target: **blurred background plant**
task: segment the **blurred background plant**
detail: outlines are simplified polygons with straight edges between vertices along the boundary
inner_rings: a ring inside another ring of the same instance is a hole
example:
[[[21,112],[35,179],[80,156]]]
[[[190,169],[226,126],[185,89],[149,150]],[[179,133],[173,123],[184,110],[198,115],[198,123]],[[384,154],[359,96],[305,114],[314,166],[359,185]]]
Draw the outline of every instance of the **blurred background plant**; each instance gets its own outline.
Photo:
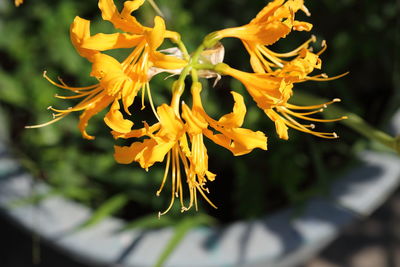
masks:
[[[44,69],[51,78],[59,76],[70,86],[85,86],[96,82],[89,76],[91,65],[77,54],[69,40],[69,26],[76,15],[92,21],[92,32],[114,32],[110,23],[102,21],[96,1],[30,0],[17,9],[8,1],[0,1],[0,110],[8,119],[7,127],[13,150],[27,169],[53,187],[47,195],[35,196],[28,201],[59,194],[91,206],[97,211],[83,226],[93,225],[109,215],[114,214],[132,222],[129,227],[160,227],[174,224],[184,218],[195,218],[192,224],[183,219],[181,228],[185,231],[189,226],[254,218],[293,203],[298,207],[309,197],[328,193],[330,181],[356,163],[353,155],[364,148],[386,149],[337,123],[317,125],[326,131],[336,131],[342,138],[335,140],[325,140],[291,130],[289,142],[277,138],[273,125],[251,100],[240,83],[225,77],[213,88],[204,81],[206,110],[215,117],[231,110],[232,102],[229,91],[233,89],[244,94],[248,110],[245,128],[264,131],[269,138],[269,151],[255,151],[247,156],[235,157],[211,143],[206,144],[210,154],[210,170],[217,174],[217,180],[209,184],[212,199],[219,209],[214,210],[206,204],[197,212],[191,211],[181,215],[178,206],[162,220],[156,221],[157,212],[164,209],[170,197],[166,192],[159,197],[154,196],[162,178],[164,165],[158,164],[146,172],[137,166],[116,164],[112,156],[114,141],[100,116],[94,117],[88,129],[97,137],[94,141],[83,140],[77,128],[78,114],[73,114],[59,122],[40,129],[24,129],[24,126],[45,122],[51,119],[51,112],[45,109],[49,106],[65,107],[67,101],[59,101],[52,96],[60,91],[41,76]],[[400,107],[400,56],[399,5],[395,0],[383,2],[347,0],[305,1],[313,16],[303,19],[314,24],[313,34],[317,36],[316,50],[324,39],[329,48],[322,56],[324,72],[332,76],[350,71],[346,77],[326,83],[309,82],[297,85],[295,93],[304,92],[329,98],[342,98],[340,106],[359,115],[376,128],[383,129],[392,115]],[[158,5],[165,15],[168,28],[181,33],[184,42],[192,52],[206,34],[215,30],[245,24],[265,5],[266,1],[213,1],[157,0]],[[226,50],[226,63],[249,71],[248,56],[237,40],[222,40]],[[168,100],[173,78],[166,79],[161,75],[152,82],[152,91],[156,106]],[[310,37],[308,33],[294,33],[274,46],[276,51],[289,51]],[[152,25],[155,12],[148,3],[136,13],[143,25]],[[137,121],[146,116],[147,110],[135,113]],[[140,110],[139,102],[133,110]]]

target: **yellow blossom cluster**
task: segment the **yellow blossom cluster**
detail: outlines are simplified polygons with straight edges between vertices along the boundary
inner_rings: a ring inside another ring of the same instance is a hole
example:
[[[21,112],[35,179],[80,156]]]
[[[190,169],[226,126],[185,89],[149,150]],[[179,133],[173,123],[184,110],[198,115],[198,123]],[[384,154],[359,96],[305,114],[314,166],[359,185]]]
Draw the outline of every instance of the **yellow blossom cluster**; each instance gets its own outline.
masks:
[[[90,118],[101,111],[108,109],[103,121],[111,130],[114,138],[133,139],[131,146],[115,146],[114,157],[118,163],[127,164],[136,162],[146,170],[157,162],[166,162],[165,172],[158,195],[166,183],[171,183],[171,202],[162,214],[170,210],[176,198],[180,201],[182,212],[196,206],[198,192],[211,206],[216,207],[208,198],[207,181],[213,181],[217,175],[208,170],[208,156],[204,138],[208,138],[216,144],[229,150],[236,156],[247,154],[256,148],[267,150],[267,138],[263,132],[243,128],[246,110],[243,96],[236,92],[232,92],[233,102],[233,111],[217,119],[211,118],[204,109],[201,98],[202,86],[198,79],[215,77],[217,82],[221,75],[229,75],[242,83],[256,103],[275,124],[278,136],[283,139],[288,139],[288,127],[325,138],[337,138],[337,134],[313,131],[314,124],[301,124],[298,119],[318,122],[331,121],[343,119],[322,120],[311,116],[337,100],[319,105],[305,106],[298,106],[288,103],[293,93],[294,84],[311,80],[331,80],[325,74],[311,75],[314,70],[321,68],[320,55],[326,47],[314,54],[309,44],[316,41],[314,36],[292,51],[285,53],[276,53],[268,47],[293,31],[310,31],[313,26],[309,23],[295,20],[295,14],[300,10],[310,15],[302,0],[273,0],[247,24],[239,27],[224,29],[214,32],[205,37],[202,44],[192,54],[188,53],[178,33],[167,30],[164,19],[156,15],[153,27],[142,26],[131,13],[142,5],[145,0],[125,1],[121,12],[115,5],[114,0],[99,0],[99,6],[103,19],[112,23],[118,32],[109,34],[101,33],[92,35],[90,31],[90,21],[76,16],[70,28],[70,37],[78,53],[92,64],[92,70],[90,74],[98,80],[96,84],[84,87],[71,87],[63,82],[59,83],[53,81],[44,73],[45,78],[55,85],[76,94],[71,96],[56,96],[63,99],[81,99],[75,106],[64,110],[50,107],[55,117],[51,122],[30,127],[40,127],[54,122],[75,111],[82,111],[78,126],[84,138],[95,139],[85,131]],[[253,72],[245,72],[231,67],[223,62],[224,49],[219,41],[228,37],[240,39],[248,53]],[[150,80],[160,72],[166,72],[179,76],[173,84],[170,102],[155,107],[151,97]],[[135,128],[131,118],[134,114],[131,107],[139,91],[147,97],[157,122],[151,125],[143,121],[143,128]],[[103,52],[112,49],[131,48],[131,52],[122,62]],[[187,77],[191,76],[191,106],[186,105],[182,98]],[[164,50],[158,50],[166,39],[178,46]],[[183,192],[189,192],[189,201],[183,199]]]

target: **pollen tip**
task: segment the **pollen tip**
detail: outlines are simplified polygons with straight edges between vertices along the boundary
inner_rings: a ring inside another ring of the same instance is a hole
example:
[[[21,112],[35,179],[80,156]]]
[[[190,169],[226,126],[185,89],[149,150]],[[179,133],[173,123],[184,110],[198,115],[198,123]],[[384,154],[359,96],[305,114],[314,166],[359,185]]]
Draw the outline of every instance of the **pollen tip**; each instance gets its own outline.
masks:
[[[323,47],[325,47],[327,45],[326,40],[322,40],[321,45]]]
[[[332,134],[334,138],[339,138],[339,137],[336,132],[333,132]]]
[[[315,35],[313,34],[312,33],[311,40],[312,42],[316,42],[317,39]]]
[[[52,106],[48,106],[47,109],[48,110],[52,109]]]
[[[341,102],[341,99],[337,98],[336,98],[331,101],[335,102]]]
[[[321,76],[323,78],[328,78],[328,75],[326,73],[322,73]]]
[[[46,77],[47,71],[48,70],[44,70],[43,73],[43,77]]]
[[[157,191],[156,194],[157,197],[159,197],[161,192],[159,191]]]
[[[324,108],[322,108],[318,111],[321,112],[325,111],[324,110]]]
[[[315,124],[310,124],[310,128],[313,129],[315,129]]]
[[[57,117],[55,113],[52,113],[52,118],[55,119]]]
[[[179,197],[178,192],[175,192],[175,197],[178,198]]]

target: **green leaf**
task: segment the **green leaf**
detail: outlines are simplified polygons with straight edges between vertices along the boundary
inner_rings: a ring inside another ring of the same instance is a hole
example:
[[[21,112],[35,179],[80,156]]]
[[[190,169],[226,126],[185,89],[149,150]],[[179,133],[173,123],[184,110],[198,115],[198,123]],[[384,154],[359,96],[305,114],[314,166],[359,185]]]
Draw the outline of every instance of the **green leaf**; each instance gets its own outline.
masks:
[[[59,194],[60,193],[56,190],[51,190],[47,192],[39,194],[37,193],[33,193],[32,195],[22,198],[12,201],[7,204],[7,207],[11,209],[16,208],[27,205],[35,205],[39,203],[41,201],[49,197]]]
[[[209,225],[215,222],[214,218],[204,214],[200,214],[193,217],[189,217],[184,219],[176,225],[175,231],[173,235],[167,244],[157,261],[154,267],[161,267],[169,257],[185,236],[189,230],[198,226],[206,224]]]
[[[107,217],[112,215],[113,214],[114,214],[119,210],[128,202],[129,198],[124,194],[119,194],[112,197],[103,203],[99,208],[95,210],[90,218],[79,226],[78,225],[77,230],[80,230],[87,227],[92,226],[100,222]]]

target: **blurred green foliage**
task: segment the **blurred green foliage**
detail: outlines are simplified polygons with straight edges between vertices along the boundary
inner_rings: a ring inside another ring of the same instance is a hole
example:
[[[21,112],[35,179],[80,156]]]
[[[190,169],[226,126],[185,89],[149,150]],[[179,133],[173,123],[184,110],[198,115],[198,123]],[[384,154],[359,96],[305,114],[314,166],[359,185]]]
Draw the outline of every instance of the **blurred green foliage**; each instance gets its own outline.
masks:
[[[103,122],[100,114],[91,120],[88,132],[97,136],[94,141],[83,140],[76,126],[78,114],[70,115],[59,122],[40,129],[24,129],[24,126],[45,122],[51,119],[51,113],[45,109],[50,105],[63,108],[73,105],[72,101],[61,101],[52,97],[61,90],[48,83],[42,76],[44,69],[54,80],[58,75],[70,86],[84,86],[97,82],[89,76],[90,64],[78,55],[69,41],[69,26],[76,15],[91,20],[93,33],[114,31],[110,23],[102,21],[96,1],[62,0],[28,0],[21,7],[15,8],[10,1],[1,1],[0,9],[0,108],[9,118],[9,132],[12,145],[31,171],[54,187],[56,192],[95,207],[102,207],[89,224],[112,213],[123,215],[127,220],[164,210],[170,197],[167,189],[159,198],[154,195],[162,179],[164,164],[158,164],[146,172],[136,165],[120,165],[115,163],[112,155],[115,142]],[[346,170],[352,162],[352,154],[358,147],[368,145],[358,135],[337,124],[317,125],[325,131],[336,131],[342,137],[338,140],[323,140],[291,130],[289,141],[278,140],[272,122],[257,108],[240,83],[224,77],[214,89],[206,82],[203,96],[207,111],[216,118],[232,109],[231,89],[243,93],[248,109],[245,126],[254,130],[263,130],[269,137],[269,151],[256,151],[246,156],[234,157],[228,152],[210,142],[206,143],[210,158],[210,171],[217,173],[217,180],[209,184],[212,200],[220,209],[214,210],[205,204],[200,210],[218,218],[222,222],[256,217],[291,203],[301,203],[311,196],[328,193],[329,181]],[[330,77],[350,70],[349,76],[327,83],[307,82],[296,87],[295,92],[302,90],[329,98],[340,97],[343,106],[367,119],[372,125],[383,127],[400,104],[399,27],[399,7],[395,0],[383,3],[349,0],[305,1],[312,14],[311,19],[302,14],[298,16],[314,24],[314,33],[320,41],[327,40],[328,50],[322,55],[323,69]],[[251,1],[231,0],[217,1],[157,0],[166,17],[168,29],[180,32],[189,50],[193,51],[206,34],[215,30],[247,23],[266,4],[264,0]],[[226,62],[237,68],[249,69],[248,56],[237,40],[222,40],[226,50]],[[169,100],[170,86],[174,78],[166,79],[162,75],[152,80],[152,92],[156,105]],[[294,33],[273,46],[276,51],[290,50],[310,37],[310,33]],[[144,25],[152,25],[155,12],[147,2],[136,14]],[[134,108],[136,125],[150,113],[141,110],[138,103]],[[168,216],[193,216],[193,211],[181,215],[177,206]]]

